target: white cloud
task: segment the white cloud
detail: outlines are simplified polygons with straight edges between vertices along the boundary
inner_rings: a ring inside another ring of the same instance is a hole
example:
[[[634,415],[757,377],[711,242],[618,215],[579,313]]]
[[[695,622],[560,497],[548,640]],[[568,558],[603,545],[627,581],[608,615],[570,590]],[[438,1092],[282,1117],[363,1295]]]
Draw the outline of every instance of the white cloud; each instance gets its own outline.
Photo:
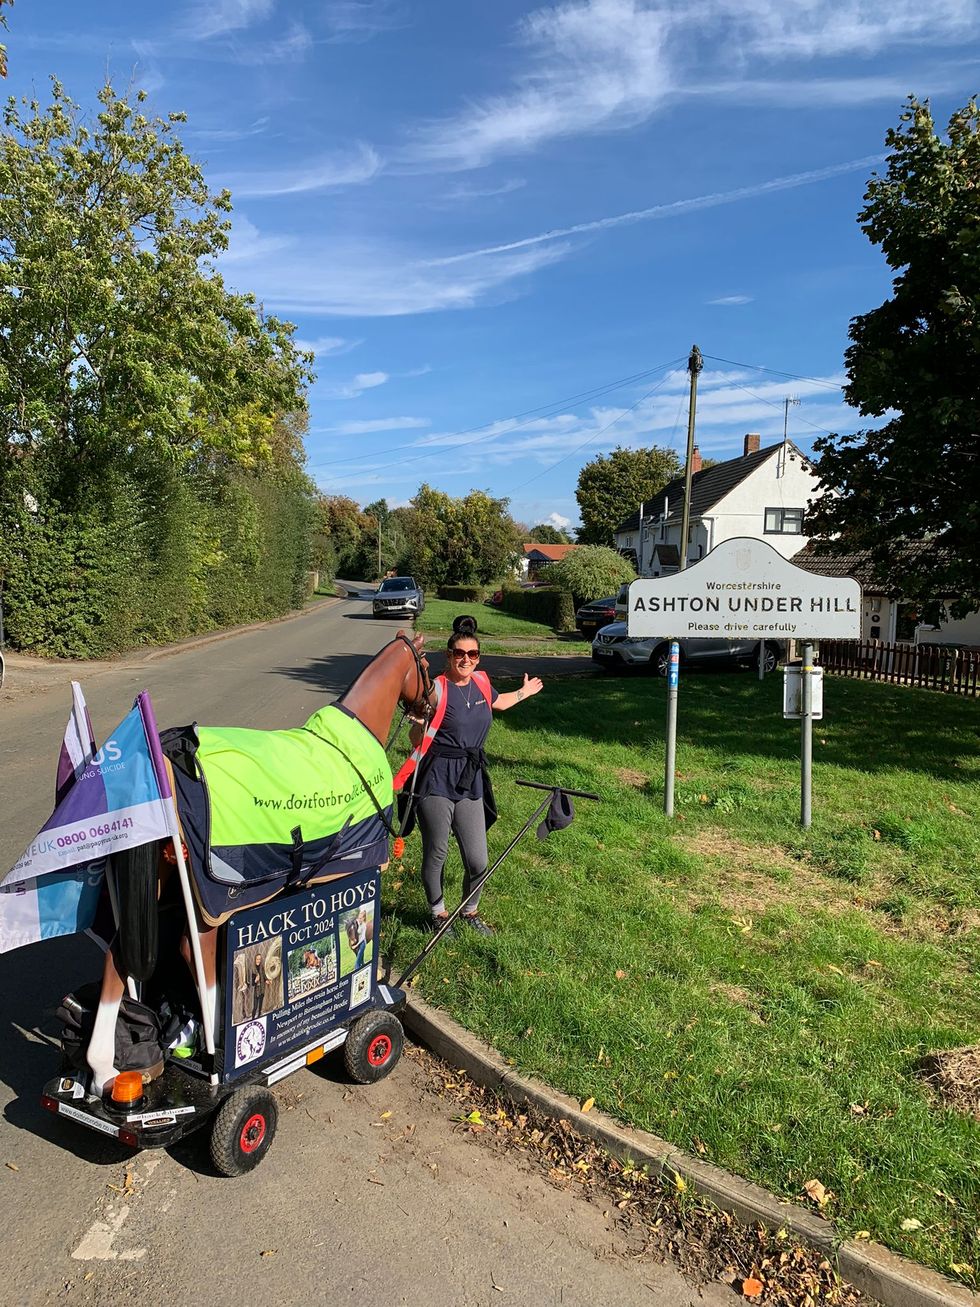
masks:
[[[513,297],[521,280],[564,257],[568,247],[556,243],[547,248],[483,259],[473,258],[460,267],[444,267],[422,258],[418,252],[381,242],[347,241],[328,235],[266,239],[249,223],[251,230],[232,240],[234,283],[251,291],[274,311],[335,316],[382,317],[467,308],[477,304]]]
[[[193,39],[204,40],[244,29],[268,17],[274,8],[275,0],[198,0],[190,19],[189,34]]]
[[[390,374],[382,371],[358,374],[349,381],[328,387],[325,392],[330,398],[347,399],[357,398],[367,390],[374,389],[387,383],[390,379]]]
[[[632,128],[686,95],[720,95],[794,105],[815,100],[843,104],[902,98],[910,87],[945,79],[939,69],[927,75],[918,57],[922,48],[961,45],[980,33],[980,5],[967,0],[819,0],[692,0],[687,4],[664,5],[661,0],[566,0],[528,13],[517,26],[518,58],[507,89],[472,100],[454,116],[417,126],[402,154],[403,162],[418,167],[453,169],[480,167],[503,155],[528,153],[548,142],[568,136]],[[889,51],[910,52],[918,59],[905,76],[883,74],[831,76],[822,67],[819,77],[768,77],[771,66],[847,57],[870,58]]]
[[[449,187],[442,197],[443,200],[451,202],[467,202],[479,199],[499,197],[513,192],[524,187],[527,182],[522,178],[510,178],[497,185],[474,186],[462,183]]]
[[[456,117],[420,128],[406,152],[407,161],[449,167],[478,167],[501,153],[528,152],[547,140],[582,132],[628,127],[647,118],[673,87],[664,47],[670,23],[666,13],[634,0],[569,0],[552,8],[537,9],[526,15],[519,24],[518,37],[528,51],[528,64],[516,74],[512,91],[475,102]]]
[[[851,172],[866,169],[881,161],[883,155],[873,155],[818,169],[814,169],[737,188],[669,202],[646,208],[554,229],[519,239],[441,258],[434,264],[447,265],[471,259],[507,253],[578,235],[590,234],[616,227],[671,217],[816,183]]]
[[[230,56],[233,62],[249,66],[267,66],[274,63],[292,62],[303,58],[313,47],[313,39],[309,32],[301,23],[293,22],[284,35],[275,39],[245,44],[233,43],[230,48]]]
[[[568,530],[572,523],[571,519],[562,515],[557,512],[551,512],[545,520],[549,524],[560,530]]]
[[[295,167],[255,172],[221,178],[219,185],[228,188],[236,198],[260,198],[312,192],[349,185],[361,184],[372,179],[381,170],[381,159],[369,145],[359,142],[354,150],[325,157],[317,161]]]
[[[221,256],[221,264],[234,263],[249,264],[261,266],[289,245],[288,237],[264,234],[244,214],[237,214],[234,218],[229,240],[229,247]]]
[[[332,43],[360,43],[371,39],[377,35],[399,29],[407,24],[394,5],[387,0],[327,0],[322,9],[322,15]]]
[[[740,306],[752,302],[753,297],[741,294],[733,294],[735,295],[724,296],[707,301],[708,306]]]
[[[352,340],[340,337],[319,337],[313,340],[294,338],[294,345],[299,349],[305,352],[311,353],[317,358],[333,355],[346,354],[364,342],[360,340]]]
[[[431,424],[429,419],[405,416],[381,419],[343,422],[327,430],[343,435],[355,435],[386,431],[418,429],[427,427]]]

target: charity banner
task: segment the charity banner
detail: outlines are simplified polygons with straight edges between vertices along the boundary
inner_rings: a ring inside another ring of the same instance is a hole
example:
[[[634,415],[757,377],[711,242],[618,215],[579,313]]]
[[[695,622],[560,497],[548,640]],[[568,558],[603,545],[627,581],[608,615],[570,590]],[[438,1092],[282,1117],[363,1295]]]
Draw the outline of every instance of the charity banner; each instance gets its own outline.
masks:
[[[380,915],[380,871],[373,869],[316,886],[234,915],[225,926],[224,1043],[224,1076],[231,1080],[302,1045],[308,1045],[357,1012],[370,1006],[375,996]]]
[[[29,879],[8,887],[7,882],[0,886],[0,954],[44,940],[89,930],[95,921],[104,881],[105,860],[98,860],[64,872],[52,873],[36,879]]]
[[[163,790],[154,761],[144,719],[146,695],[141,693],[132,710],[97,752],[87,758],[52,814],[3,883],[4,890],[31,879],[51,873],[65,871],[116,852],[167,837],[170,832],[169,787]]]

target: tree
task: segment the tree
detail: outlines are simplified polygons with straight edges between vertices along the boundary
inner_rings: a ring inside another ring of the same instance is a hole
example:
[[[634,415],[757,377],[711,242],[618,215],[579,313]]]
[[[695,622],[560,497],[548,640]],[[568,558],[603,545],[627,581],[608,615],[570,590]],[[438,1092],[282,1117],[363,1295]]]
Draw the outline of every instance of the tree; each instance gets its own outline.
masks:
[[[578,604],[616,593],[621,585],[637,578],[633,565],[615,549],[603,546],[581,546],[570,551],[562,560],[543,569],[541,578],[570,591]]]
[[[612,545],[615,526],[643,503],[654,499],[673,478],[682,470],[677,456],[672,450],[655,447],[633,450],[618,447],[608,456],[598,456],[583,467],[579,475],[576,493],[582,524],[577,534],[580,544]]]
[[[546,523],[541,523],[531,528],[524,537],[526,542],[532,542],[552,544],[562,544],[573,543],[570,534],[565,530]]]
[[[252,468],[269,457],[277,418],[304,408],[311,359],[294,348],[291,326],[259,312],[252,296],[229,293],[212,262],[227,246],[229,193],[212,194],[174,131],[184,116],[150,119],[142,113],[143,91],[130,104],[106,84],[99,93],[99,112],[90,126],[56,80],[50,106],[8,100],[0,144],[0,427],[26,454],[51,454],[50,465],[64,467],[73,485],[118,462],[160,457],[184,463],[205,458]]]
[[[408,541],[408,569],[421,584],[430,588],[443,584],[487,584],[499,579],[514,567],[519,554],[522,534],[507,511],[508,500],[494,498],[482,491],[470,491],[463,499],[456,499],[423,483],[412,502],[413,513],[407,523]]]
[[[950,118],[945,141],[937,134],[929,107],[911,96],[898,126],[887,133],[888,159],[885,175],[872,175],[858,221],[895,273],[892,296],[878,307],[851,320],[846,400],[865,417],[886,418],[878,427],[818,439],[816,471],[825,493],[810,505],[807,528],[837,553],[868,550],[880,580],[907,599],[926,605],[955,594],[951,609],[955,617],[980,607],[980,336],[980,242],[976,217],[980,182],[980,112],[974,99]]]

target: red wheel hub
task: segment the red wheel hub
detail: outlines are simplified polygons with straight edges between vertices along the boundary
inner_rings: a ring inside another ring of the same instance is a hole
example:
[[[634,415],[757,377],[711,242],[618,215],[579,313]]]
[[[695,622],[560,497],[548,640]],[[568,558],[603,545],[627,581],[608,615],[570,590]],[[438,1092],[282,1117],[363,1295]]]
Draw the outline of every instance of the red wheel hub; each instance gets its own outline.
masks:
[[[255,1113],[244,1124],[240,1134],[239,1145],[243,1153],[251,1154],[260,1146],[266,1135],[266,1118],[260,1113]]]
[[[384,1065],[387,1061],[392,1051],[392,1045],[390,1037],[385,1034],[377,1034],[370,1043],[367,1050],[367,1060],[370,1065],[376,1067]]]

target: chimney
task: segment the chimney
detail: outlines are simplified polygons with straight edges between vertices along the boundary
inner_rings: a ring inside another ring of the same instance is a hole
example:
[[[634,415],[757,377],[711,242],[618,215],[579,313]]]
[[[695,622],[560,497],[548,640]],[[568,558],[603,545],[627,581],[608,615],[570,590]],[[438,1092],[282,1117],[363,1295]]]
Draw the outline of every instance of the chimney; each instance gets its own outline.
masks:
[[[695,446],[692,452],[691,463],[691,471],[692,475],[700,471],[702,467],[702,458],[699,449]]]
[[[761,441],[761,437],[760,433],[747,433],[744,438],[743,457],[759,451]]]

